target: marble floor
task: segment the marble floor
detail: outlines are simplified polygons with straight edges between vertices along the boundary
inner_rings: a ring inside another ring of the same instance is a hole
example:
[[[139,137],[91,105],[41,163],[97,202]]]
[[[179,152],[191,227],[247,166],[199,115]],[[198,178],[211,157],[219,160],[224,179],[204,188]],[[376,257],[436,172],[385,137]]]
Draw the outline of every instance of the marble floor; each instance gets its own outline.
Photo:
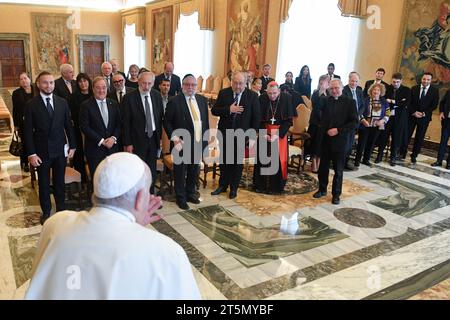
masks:
[[[209,178],[208,186],[200,191],[202,202],[198,205],[191,205],[191,210],[181,212],[173,202],[166,201],[162,210],[165,216],[163,220],[149,227],[170,237],[180,244],[188,254],[197,281],[204,299],[450,299],[450,180],[450,171],[429,166],[433,159],[426,156],[420,156],[416,165],[405,163],[393,168],[385,163],[371,167],[363,166],[357,171],[345,173],[343,197],[340,206],[331,205],[331,195],[316,201],[312,196],[317,187],[316,175],[291,173],[286,195],[265,195],[251,192],[244,177],[237,199],[231,200],[223,195],[214,197],[209,194],[218,184]],[[9,136],[0,133],[0,299],[21,299],[29,283],[32,262],[41,228],[39,224],[39,205],[36,190],[31,187],[29,175],[20,171],[19,160],[8,153]],[[299,213],[297,221],[299,229],[291,235],[280,231],[282,216],[290,218],[295,211]],[[79,211],[77,201],[71,201],[68,206]]]

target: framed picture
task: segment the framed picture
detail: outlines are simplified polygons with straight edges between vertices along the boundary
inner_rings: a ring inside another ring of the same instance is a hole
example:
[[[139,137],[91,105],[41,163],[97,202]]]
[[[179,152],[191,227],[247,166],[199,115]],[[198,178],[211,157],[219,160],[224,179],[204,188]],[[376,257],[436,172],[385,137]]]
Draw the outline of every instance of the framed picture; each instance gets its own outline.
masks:
[[[34,55],[36,72],[38,73],[45,70],[55,74],[59,74],[59,66],[64,63],[72,63],[73,58],[72,31],[68,27],[71,15],[65,14],[31,13],[34,49]]]
[[[405,1],[405,5],[402,22],[404,26],[403,35],[399,46],[398,67],[404,78],[404,84],[411,87],[421,82],[421,75],[425,72],[431,72],[433,75],[433,83],[440,88],[441,97],[445,91],[450,88],[450,49],[449,36],[450,38],[449,26],[450,2],[443,0],[417,0],[413,1]]]
[[[265,51],[267,30],[268,8],[268,0],[228,0],[227,39],[227,56],[225,69],[227,73],[237,71],[251,71],[256,75],[261,75],[262,67],[265,63]]]
[[[156,9],[152,11],[152,48],[152,69],[157,74],[162,73],[164,68],[164,63],[168,61],[173,61],[173,15],[172,6],[164,7],[165,8]]]

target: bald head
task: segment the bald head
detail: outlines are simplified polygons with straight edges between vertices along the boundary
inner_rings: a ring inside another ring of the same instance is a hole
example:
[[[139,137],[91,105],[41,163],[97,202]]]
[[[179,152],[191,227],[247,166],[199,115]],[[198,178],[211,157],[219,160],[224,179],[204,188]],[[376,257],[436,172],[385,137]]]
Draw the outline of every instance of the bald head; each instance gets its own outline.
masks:
[[[167,76],[171,76],[173,73],[174,68],[174,64],[171,62],[166,62],[164,68],[164,72]]]
[[[247,80],[247,76],[245,73],[241,72],[236,72],[232,74],[231,81],[231,85],[234,93],[242,93],[245,89]]]
[[[101,66],[101,71],[103,76],[110,76],[112,73],[112,67],[111,63],[107,62],[103,62]]]

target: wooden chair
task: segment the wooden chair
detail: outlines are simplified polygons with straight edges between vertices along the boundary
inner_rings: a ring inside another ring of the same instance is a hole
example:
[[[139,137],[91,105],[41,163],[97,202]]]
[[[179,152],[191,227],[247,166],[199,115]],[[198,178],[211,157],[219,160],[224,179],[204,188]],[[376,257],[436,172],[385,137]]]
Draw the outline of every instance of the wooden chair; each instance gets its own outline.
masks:
[[[217,167],[219,163],[220,156],[220,152],[219,147],[217,136],[219,117],[212,115],[210,107],[208,108],[209,118],[209,130],[210,134],[208,146],[207,145],[208,151],[208,156],[202,160],[201,166],[200,168],[203,173],[203,178],[200,178],[200,180],[203,184],[203,188],[206,188],[207,182],[207,174],[212,171],[213,173],[213,180],[215,180],[217,175],[218,175],[217,171]]]
[[[214,78],[211,74],[206,80],[206,85],[204,90],[202,91],[205,93],[211,93],[213,91],[214,85]]]
[[[307,96],[303,95],[301,96],[304,103],[309,110],[312,111],[312,102]]]
[[[160,192],[164,186],[168,186],[170,194],[172,194],[174,190],[174,176],[173,169],[174,169],[172,156],[170,152],[170,140],[163,128],[162,137],[162,150],[161,159],[157,159],[157,170],[160,174]]]
[[[203,84],[204,80],[202,76],[199,76],[197,79],[197,91],[198,93],[202,93],[203,91]]]
[[[211,92],[213,94],[218,94],[219,92],[222,88],[222,78],[218,76],[214,78],[214,82],[213,88]]]
[[[289,129],[290,141],[291,143],[289,147],[290,166],[296,168],[298,173],[300,172],[300,168],[304,170],[305,161],[303,158],[304,155],[305,141],[310,138],[310,135],[306,132],[311,114],[311,110],[307,106],[303,104],[299,104],[297,107],[297,111],[298,117],[293,119],[293,126]],[[295,163],[295,159],[298,159],[298,163]]]
[[[230,79],[228,77],[224,77],[226,78],[223,78],[222,85],[222,89],[224,89],[230,87],[231,85]]]

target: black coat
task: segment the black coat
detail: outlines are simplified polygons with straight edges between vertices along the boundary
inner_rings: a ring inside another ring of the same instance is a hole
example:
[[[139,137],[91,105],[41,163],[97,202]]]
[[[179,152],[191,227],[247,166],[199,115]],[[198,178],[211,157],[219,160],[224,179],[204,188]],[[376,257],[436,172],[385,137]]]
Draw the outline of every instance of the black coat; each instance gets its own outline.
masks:
[[[180,77],[174,74],[172,74],[170,82],[170,85],[169,96],[174,96],[180,93],[181,93],[181,82]],[[159,84],[163,81],[161,80],[166,79],[165,73],[160,74],[161,75],[156,76],[154,86],[153,88],[159,91]]]
[[[106,103],[108,111],[108,127],[105,127],[98,104],[95,98],[93,96],[81,104],[80,113],[80,128],[85,137],[84,142],[84,149],[86,157],[102,159],[111,154],[119,151],[118,148],[118,144],[115,144],[111,149],[107,149],[104,145],[98,146],[98,144],[101,140],[114,136],[119,141],[121,132],[121,120],[118,103],[115,101],[107,98]]]
[[[450,89],[448,89],[445,95],[440,104],[440,112],[445,114],[444,115],[445,117],[449,117],[450,111]]]
[[[261,94],[262,93],[263,93],[267,90],[267,86],[270,82],[274,81],[274,79],[270,77],[267,78],[267,79],[263,76],[260,77],[260,78],[262,82]]]
[[[363,115],[364,109],[364,100],[365,100],[362,88],[358,86],[357,85],[356,92],[358,104],[357,108],[358,112],[358,116],[360,120],[362,115]],[[352,94],[351,89],[347,84],[344,88],[342,93],[346,96],[352,99],[353,99],[353,95]]]
[[[386,92],[385,98],[388,99],[395,100],[395,104],[390,103],[391,115],[389,122],[391,123],[392,131],[392,135],[398,142],[398,146],[403,146],[407,144],[408,140],[408,128],[409,110],[411,102],[411,89],[407,87],[402,85],[394,93],[394,86],[389,85]],[[394,114],[392,117],[392,112]]]
[[[311,80],[307,80],[309,81],[305,84],[301,77],[297,77],[295,80],[295,85],[294,87],[297,92],[301,95],[304,95],[308,97],[309,99],[311,96]]]
[[[55,85],[54,94],[58,95],[59,97],[63,98],[69,103],[71,99],[71,95],[73,94],[76,89],[76,82],[75,80],[71,80],[72,89],[72,93],[71,94],[63,78],[61,77],[55,80]]]
[[[353,133],[358,123],[358,116],[356,110],[356,104],[354,100],[345,96],[340,96],[337,101],[331,96],[325,99],[321,99],[320,102],[326,104],[320,108],[323,110],[321,120],[319,126],[319,134],[322,138],[322,151],[326,148],[332,152],[340,152],[345,153],[350,133]],[[333,128],[338,128],[338,134],[333,137],[328,136],[327,131]]]
[[[411,115],[417,111],[425,113],[425,117],[428,121],[432,121],[432,114],[434,110],[438,107],[439,101],[439,90],[431,84],[424,99],[420,100],[420,95],[421,85],[415,85],[411,90],[411,106],[409,114]]]
[[[235,124],[234,128],[232,127],[232,123],[230,120],[230,107],[234,102],[234,94],[232,88],[231,87],[220,90],[216,102],[211,111],[213,115],[220,117],[218,128],[222,133],[225,140],[226,129],[238,129],[242,129],[245,131],[249,129],[258,129],[260,125],[261,114],[260,113],[260,104],[256,93],[246,88],[243,92],[240,100],[239,105],[244,107],[243,113],[236,115]]]
[[[134,147],[134,151],[141,159],[145,158],[145,155],[148,149],[147,136],[145,132],[146,120],[145,111],[139,90],[134,90],[124,96],[121,108],[121,113],[123,121],[123,145],[128,146],[132,145]],[[158,91],[152,89],[150,92],[150,96],[152,104],[156,135],[156,141],[158,141],[158,146],[162,135],[162,128],[164,113],[161,95]]]
[[[289,129],[293,124],[293,117],[297,117],[297,113],[296,109],[292,106],[292,100],[290,95],[286,93],[280,93],[279,99],[277,104],[271,108],[271,103],[269,98],[267,94],[262,94],[259,98],[260,105],[261,111],[261,118],[260,129],[266,129],[265,124],[271,124],[271,119],[273,115],[276,120],[275,124],[280,126],[279,130],[279,134],[280,138],[284,138],[287,133]],[[272,116],[272,112],[274,113]]]
[[[107,96],[108,98],[117,102],[119,102],[118,99],[117,95],[116,90],[109,92]],[[124,95],[129,93],[135,90],[134,88],[126,87],[125,88],[125,93],[122,97],[122,102],[124,97]]]
[[[184,93],[181,93],[170,99],[167,105],[164,117],[164,128],[169,138],[172,138],[173,132],[177,129],[183,129],[187,130],[192,138],[191,141],[191,145],[190,149],[194,151],[194,144],[195,138],[194,125]],[[209,126],[208,105],[206,100],[203,96],[196,94],[195,97],[200,113],[200,119],[202,123],[202,139],[206,131],[209,130]],[[207,147],[209,141],[202,141],[202,150]],[[184,140],[185,144],[190,142],[188,140]]]
[[[29,94],[21,87],[15,90],[12,95],[13,110],[13,118],[14,126],[18,127],[21,130],[23,130],[25,110],[27,102],[33,98],[35,90],[33,86],[31,86],[31,93]]]
[[[52,121],[49,115],[45,104],[41,96],[39,95],[30,100],[25,109],[24,127],[26,152],[28,156],[36,154],[42,159],[57,158],[55,157],[64,156],[64,146],[66,143],[66,135],[70,149],[76,149],[76,142],[70,117],[70,112],[68,104],[66,100],[54,94],[53,95],[53,104],[54,112]]]

